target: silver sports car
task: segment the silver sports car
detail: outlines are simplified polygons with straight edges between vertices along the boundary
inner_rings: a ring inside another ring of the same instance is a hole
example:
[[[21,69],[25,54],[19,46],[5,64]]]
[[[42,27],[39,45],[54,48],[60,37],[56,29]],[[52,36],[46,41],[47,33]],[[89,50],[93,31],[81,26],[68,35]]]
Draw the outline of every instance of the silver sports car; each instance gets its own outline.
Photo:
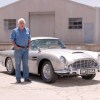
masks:
[[[96,74],[97,71],[100,71],[99,60],[100,60],[100,56],[98,53],[90,51],[76,50],[71,50],[66,48],[63,42],[58,39],[59,38],[45,37],[36,37],[31,39],[31,44],[29,52],[29,72],[33,74],[41,75],[42,78],[44,82],[50,83],[55,82],[58,76],[80,76],[84,79],[90,80],[94,78]],[[14,48],[11,49],[13,50],[10,50],[0,51],[0,58],[2,63],[6,68],[8,73],[10,74],[14,74],[16,69],[14,63],[15,65],[14,52]],[[22,72],[23,71],[23,67],[21,67]]]

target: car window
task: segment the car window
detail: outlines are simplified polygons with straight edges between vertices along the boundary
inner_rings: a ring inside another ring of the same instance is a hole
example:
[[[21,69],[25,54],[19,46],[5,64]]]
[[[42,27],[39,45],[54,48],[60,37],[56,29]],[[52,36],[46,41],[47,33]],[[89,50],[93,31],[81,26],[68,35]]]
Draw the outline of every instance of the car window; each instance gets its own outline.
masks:
[[[36,39],[38,40],[34,40],[31,42],[31,46],[32,50],[37,50],[38,48],[49,49],[56,48],[54,49],[60,48],[64,48],[65,46],[64,45],[60,40],[56,39]]]

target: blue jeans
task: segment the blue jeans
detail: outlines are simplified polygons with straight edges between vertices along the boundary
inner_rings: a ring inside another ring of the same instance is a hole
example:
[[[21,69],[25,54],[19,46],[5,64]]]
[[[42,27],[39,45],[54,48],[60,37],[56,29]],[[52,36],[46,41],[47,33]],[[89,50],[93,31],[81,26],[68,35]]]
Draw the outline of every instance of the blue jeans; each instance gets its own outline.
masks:
[[[16,72],[16,80],[20,80],[21,78],[21,62],[22,60],[23,68],[23,74],[24,80],[29,79],[29,73],[28,62],[28,58],[29,50],[26,48],[22,48],[18,49],[15,49],[14,56],[15,56],[15,60]]]

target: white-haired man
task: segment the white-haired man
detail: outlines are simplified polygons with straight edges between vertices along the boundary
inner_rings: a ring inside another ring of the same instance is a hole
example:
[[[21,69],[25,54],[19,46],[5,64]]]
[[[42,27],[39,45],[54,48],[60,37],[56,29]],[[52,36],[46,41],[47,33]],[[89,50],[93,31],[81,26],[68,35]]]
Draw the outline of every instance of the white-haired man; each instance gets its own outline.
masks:
[[[18,27],[14,29],[13,30],[13,31],[10,38],[12,43],[14,47],[14,51],[15,49],[14,53],[15,59],[16,73],[16,77],[17,83],[21,83],[21,62],[22,60],[23,68],[23,73],[24,81],[27,82],[31,82],[31,80],[29,78],[29,73],[28,62],[28,58],[29,50],[28,49],[30,45],[30,38],[31,38],[30,34],[29,29],[25,27],[26,22],[25,21],[23,18],[20,18],[18,21]]]

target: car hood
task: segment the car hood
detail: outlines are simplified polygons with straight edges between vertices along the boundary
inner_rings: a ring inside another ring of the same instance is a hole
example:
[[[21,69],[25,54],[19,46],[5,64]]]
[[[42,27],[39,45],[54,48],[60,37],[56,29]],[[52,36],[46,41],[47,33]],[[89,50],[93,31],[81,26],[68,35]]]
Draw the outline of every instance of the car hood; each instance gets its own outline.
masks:
[[[83,59],[97,59],[97,55],[99,54],[96,53],[91,51],[77,50],[61,49],[50,49],[46,50],[43,50],[44,53],[45,51],[45,53],[54,55],[60,58],[62,56],[66,58],[68,60],[66,61],[72,62]]]

